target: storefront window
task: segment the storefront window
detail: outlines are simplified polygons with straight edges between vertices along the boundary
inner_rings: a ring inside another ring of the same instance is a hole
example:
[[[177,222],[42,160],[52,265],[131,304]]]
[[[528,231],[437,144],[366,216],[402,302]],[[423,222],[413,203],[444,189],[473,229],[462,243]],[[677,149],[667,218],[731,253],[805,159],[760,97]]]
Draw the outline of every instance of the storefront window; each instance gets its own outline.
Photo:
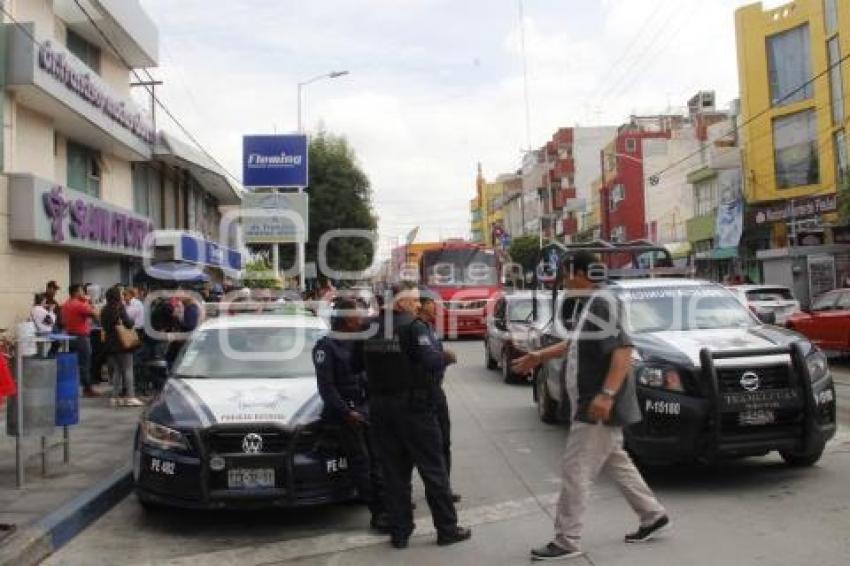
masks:
[[[133,191],[134,211],[144,215],[149,216],[150,212],[150,207],[147,177],[148,169],[146,165],[139,163],[132,164],[133,186]]]
[[[69,140],[67,144],[67,187],[96,197],[100,196],[101,171],[100,166],[100,153],[96,150]]]
[[[833,135],[836,171],[836,187],[840,190],[850,188],[846,186],[848,179],[848,163],[846,141],[844,131],[840,130]]]
[[[820,183],[816,123],[816,114],[814,110],[808,110],[775,119],[773,123],[773,135],[776,183],[778,188],[786,188]]]
[[[827,35],[834,33],[837,29],[837,17],[836,0],[824,0],[824,14],[826,31]]]
[[[828,43],[829,82],[831,101],[833,125],[839,125],[843,122],[844,116],[844,104],[840,49],[838,37],[833,37]]]
[[[785,105],[811,98],[813,93],[813,88],[810,82],[811,77],[810,46],[809,29],[807,24],[767,38],[767,45],[771,102],[775,106]]]
[[[99,48],[69,29],[67,32],[67,49],[96,73],[100,75],[100,62],[101,52]]]

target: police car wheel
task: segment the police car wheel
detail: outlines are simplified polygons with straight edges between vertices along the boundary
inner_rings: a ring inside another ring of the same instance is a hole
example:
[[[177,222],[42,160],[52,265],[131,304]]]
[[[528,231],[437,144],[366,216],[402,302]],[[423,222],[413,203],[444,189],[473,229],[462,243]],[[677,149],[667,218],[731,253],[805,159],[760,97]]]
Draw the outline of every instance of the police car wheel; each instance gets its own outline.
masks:
[[[513,373],[510,368],[510,359],[508,355],[507,351],[503,351],[502,355],[501,366],[503,378],[505,383],[509,384],[515,382],[515,377]]]
[[[553,424],[557,422],[556,413],[557,415],[557,407],[555,401],[550,398],[546,381],[544,371],[538,371],[535,377],[535,386],[537,401],[538,414],[541,421],[547,424]]]
[[[813,451],[806,453],[799,453],[787,451],[780,451],[780,455],[787,464],[793,467],[810,467],[819,461],[823,453],[825,445],[821,444]]]
[[[497,367],[497,363],[492,357],[489,348],[488,342],[485,336],[484,343],[485,367],[489,370],[495,370]]]

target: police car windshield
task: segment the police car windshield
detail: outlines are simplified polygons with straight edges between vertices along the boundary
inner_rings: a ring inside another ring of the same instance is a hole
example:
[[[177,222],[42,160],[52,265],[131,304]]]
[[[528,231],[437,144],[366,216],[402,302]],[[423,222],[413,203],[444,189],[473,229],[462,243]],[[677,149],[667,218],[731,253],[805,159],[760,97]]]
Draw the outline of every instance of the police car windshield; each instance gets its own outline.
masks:
[[[311,376],[315,374],[312,359],[312,348],[325,331],[311,328],[239,327],[235,328],[214,329],[198,332],[184,349],[175,366],[175,373],[178,377],[191,378],[289,378]]]
[[[624,303],[630,331],[636,333],[717,329],[748,328],[759,324],[745,307],[726,290],[714,288],[658,288],[652,289],[629,290],[620,296]]]

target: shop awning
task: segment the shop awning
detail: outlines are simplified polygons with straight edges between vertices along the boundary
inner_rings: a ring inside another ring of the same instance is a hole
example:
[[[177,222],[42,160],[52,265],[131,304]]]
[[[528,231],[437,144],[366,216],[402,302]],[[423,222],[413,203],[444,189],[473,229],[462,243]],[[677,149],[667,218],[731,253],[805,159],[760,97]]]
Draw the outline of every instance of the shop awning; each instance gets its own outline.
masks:
[[[719,248],[695,254],[695,260],[721,260],[732,259],[738,257],[738,249],[733,247],[727,248]]]
[[[220,166],[206,155],[164,131],[160,131],[154,151],[154,158],[170,165],[188,170],[204,189],[217,198],[220,205],[240,205],[242,188],[237,186]]]

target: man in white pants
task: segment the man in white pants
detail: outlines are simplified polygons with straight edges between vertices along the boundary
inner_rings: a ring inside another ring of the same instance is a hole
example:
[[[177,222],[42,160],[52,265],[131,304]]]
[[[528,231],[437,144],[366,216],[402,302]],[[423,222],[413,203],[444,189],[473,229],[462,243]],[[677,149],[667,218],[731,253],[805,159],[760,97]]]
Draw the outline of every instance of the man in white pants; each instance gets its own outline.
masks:
[[[625,536],[626,543],[646,541],[670,523],[666,511],[657,500],[624,449],[622,427],[638,422],[641,418],[631,371],[633,348],[630,337],[620,322],[621,317],[613,297],[602,294],[591,302],[585,323],[571,353],[577,356],[578,364],[572,363],[569,367],[578,369],[567,376],[572,421],[562,465],[562,486],[556,509],[555,538],[543,547],[531,549],[532,560],[562,560],[582,556],[580,542],[584,515],[591,486],[600,472],[606,472],[614,481],[640,519],[638,530]],[[591,292],[595,286],[589,275],[598,264],[596,257],[586,252],[579,252],[567,258],[567,288],[575,292]],[[570,352],[570,345],[565,342],[525,356],[514,363],[515,370],[529,370],[543,361]]]

